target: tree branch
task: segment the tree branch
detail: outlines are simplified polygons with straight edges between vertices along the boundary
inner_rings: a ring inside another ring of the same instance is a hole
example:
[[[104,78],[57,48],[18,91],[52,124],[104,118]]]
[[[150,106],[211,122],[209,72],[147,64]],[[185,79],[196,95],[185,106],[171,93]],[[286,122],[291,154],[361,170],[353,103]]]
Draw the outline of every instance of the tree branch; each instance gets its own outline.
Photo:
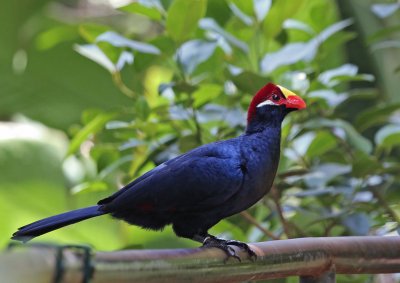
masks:
[[[250,245],[257,254],[259,258],[254,262],[246,260],[246,254],[238,251],[242,259],[241,263],[234,259],[230,259],[224,264],[225,254],[220,250],[215,248],[207,249],[202,248],[192,249],[158,250],[129,250],[113,252],[98,252],[92,256],[91,263],[94,269],[91,280],[92,283],[99,283],[112,282],[118,283],[129,282],[188,282],[236,282],[295,276],[308,276],[317,277],[332,269],[341,274],[359,274],[363,273],[374,274],[400,272],[400,237],[332,237],[328,238],[305,238],[256,243]],[[0,272],[3,282],[49,282],[53,278],[55,262],[55,249],[31,248],[4,252],[0,257]],[[63,250],[63,267],[62,282],[73,283],[82,281],[82,255],[71,250]]]
[[[279,237],[275,235],[272,231],[270,231],[262,226],[261,225],[247,210],[240,212],[243,218],[256,227],[268,237],[274,240],[279,240]]]

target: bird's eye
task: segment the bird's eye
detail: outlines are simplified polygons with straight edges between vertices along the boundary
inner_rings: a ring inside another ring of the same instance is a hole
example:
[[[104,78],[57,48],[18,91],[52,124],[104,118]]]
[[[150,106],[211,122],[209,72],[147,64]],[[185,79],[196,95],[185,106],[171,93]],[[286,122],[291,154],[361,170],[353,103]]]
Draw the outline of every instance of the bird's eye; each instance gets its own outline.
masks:
[[[279,96],[276,94],[274,94],[273,93],[272,98],[274,101],[278,101],[279,100]]]

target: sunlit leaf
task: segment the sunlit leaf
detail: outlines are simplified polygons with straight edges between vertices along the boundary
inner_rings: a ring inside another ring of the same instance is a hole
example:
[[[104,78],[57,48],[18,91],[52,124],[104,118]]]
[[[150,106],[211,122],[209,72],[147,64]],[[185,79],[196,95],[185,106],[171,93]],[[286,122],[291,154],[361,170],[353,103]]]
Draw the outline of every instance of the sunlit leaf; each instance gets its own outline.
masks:
[[[326,187],[329,182],[337,177],[342,176],[351,172],[351,166],[337,163],[323,163],[323,164],[315,166],[311,169],[309,173],[299,176],[292,176],[285,179],[287,182],[292,183],[299,181],[304,181],[308,188],[321,188]]]
[[[113,63],[109,56],[107,56],[101,48],[94,44],[89,44],[87,45],[75,45],[74,49],[80,54],[97,63],[103,67],[111,73],[122,70],[126,64],[132,64],[134,58],[132,53],[127,51],[123,51],[118,55],[116,63]]]
[[[326,40],[332,35],[350,25],[353,21],[348,19],[334,24],[325,29],[319,34],[315,37],[306,43],[302,42],[292,43],[286,45],[278,51],[266,54],[263,58],[260,64],[262,72],[266,73],[270,73],[276,69],[281,66],[290,65],[300,61],[310,61],[314,58],[317,53],[318,47]]]
[[[248,52],[248,47],[246,43],[242,41],[241,41],[229,33],[219,26],[217,22],[213,19],[209,18],[204,18],[199,21],[199,27],[203,29],[214,33],[222,37],[228,42],[234,46],[240,49],[244,52]]]
[[[288,29],[294,29],[303,31],[311,35],[314,34],[315,34],[315,32],[310,26],[303,22],[293,19],[286,19],[283,24],[283,28]]]
[[[389,148],[400,144],[400,125],[390,124],[385,126],[378,131],[375,136],[375,140],[376,144],[382,147],[386,147]]]
[[[122,144],[119,148],[120,151],[132,148],[143,145],[147,144],[146,143],[145,141],[137,139],[129,139],[129,140]]]
[[[371,10],[374,14],[380,18],[385,18],[391,15],[397,11],[400,7],[400,3],[390,3],[388,4],[374,4],[371,6]]]
[[[253,21],[251,17],[247,15],[242,11],[232,2],[231,2],[228,4],[230,9],[232,10],[233,14],[237,17],[245,24],[249,26],[253,24]]]
[[[176,56],[177,60],[180,64],[186,73],[191,74],[196,68],[199,64],[205,61],[212,56],[218,43],[209,41],[199,40],[193,40],[185,43],[177,50]]]
[[[122,129],[130,127],[131,125],[130,123],[123,121],[111,121],[106,123],[105,128],[108,130],[118,129]]]
[[[321,90],[317,90],[309,92],[308,95],[309,98],[320,98],[325,100],[330,107],[335,107],[345,100],[348,96],[348,94],[344,93],[336,93],[335,91],[327,89],[319,89]]]
[[[154,54],[160,54],[160,50],[156,47],[153,45],[146,43],[132,40],[125,37],[113,31],[108,31],[96,37],[96,42],[107,42],[112,45],[118,47],[127,47],[139,52],[143,53]]]
[[[115,66],[118,71],[122,70],[123,68],[126,64],[130,65],[133,63],[134,57],[132,53],[127,51],[122,51],[124,52],[121,52],[120,56]]]
[[[371,46],[371,50],[373,51],[382,50],[380,49],[396,48],[400,48],[400,40],[386,40],[384,41],[383,41],[376,43]]]
[[[332,87],[338,83],[339,82],[332,80],[336,77],[345,75],[349,76],[353,76],[357,74],[358,72],[358,67],[352,64],[345,64],[337,68],[328,70],[321,73],[318,77],[319,81],[327,86]]]
[[[117,70],[115,65],[114,64],[103,52],[97,45],[93,44],[89,44],[85,45],[75,45],[74,47],[75,51],[76,51],[83,56],[95,62],[103,67],[111,73],[113,73]]]
[[[314,133],[316,132],[310,131],[302,135],[301,135],[292,141],[292,147],[295,152],[295,155],[292,157],[295,158],[299,155],[301,156],[305,155],[308,149],[312,142],[315,138],[316,134]]]
[[[265,18],[267,16],[272,4],[272,1],[270,0],[253,0],[254,12],[256,16],[258,22],[262,22]]]
[[[281,49],[279,51],[266,54],[263,58],[261,62],[261,68],[262,72],[266,73],[270,73],[280,66],[289,65],[305,59],[309,55],[312,50],[308,49],[309,46],[305,43],[292,43],[286,45]]]

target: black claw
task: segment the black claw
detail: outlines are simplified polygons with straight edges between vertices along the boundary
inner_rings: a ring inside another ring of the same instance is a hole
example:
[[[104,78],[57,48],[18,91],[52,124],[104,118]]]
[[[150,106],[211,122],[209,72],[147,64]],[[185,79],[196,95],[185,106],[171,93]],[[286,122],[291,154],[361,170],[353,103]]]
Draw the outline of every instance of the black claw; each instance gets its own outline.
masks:
[[[210,235],[210,236],[206,237],[206,238],[203,243],[203,247],[215,247],[220,249],[224,251],[227,256],[225,260],[223,261],[225,262],[231,257],[235,258],[236,259],[240,262],[241,262],[241,258],[236,254],[236,252],[230,245],[239,247],[240,248],[247,252],[251,260],[253,261],[257,259],[257,256],[255,252],[245,243],[233,240],[226,240],[220,239]]]
[[[250,258],[250,259],[255,261],[257,259],[257,255],[248,245],[248,244],[238,241],[234,240],[228,240],[227,243],[227,245],[233,245],[238,247],[245,251],[246,251]]]

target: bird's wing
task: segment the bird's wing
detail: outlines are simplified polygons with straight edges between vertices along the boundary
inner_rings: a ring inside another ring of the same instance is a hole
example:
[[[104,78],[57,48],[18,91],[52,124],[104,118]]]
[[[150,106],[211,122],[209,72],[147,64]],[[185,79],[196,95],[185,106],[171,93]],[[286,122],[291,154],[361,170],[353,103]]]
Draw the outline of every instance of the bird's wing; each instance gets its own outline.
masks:
[[[240,165],[240,155],[233,149],[231,149],[223,143],[217,143],[201,147],[169,161],[157,167],[129,184],[119,192],[104,201],[98,203],[106,205],[105,209],[110,211],[123,209],[132,210],[142,207],[149,210],[164,211],[177,211],[181,210],[194,212],[213,208],[223,203],[240,190],[242,185],[244,176]]]

